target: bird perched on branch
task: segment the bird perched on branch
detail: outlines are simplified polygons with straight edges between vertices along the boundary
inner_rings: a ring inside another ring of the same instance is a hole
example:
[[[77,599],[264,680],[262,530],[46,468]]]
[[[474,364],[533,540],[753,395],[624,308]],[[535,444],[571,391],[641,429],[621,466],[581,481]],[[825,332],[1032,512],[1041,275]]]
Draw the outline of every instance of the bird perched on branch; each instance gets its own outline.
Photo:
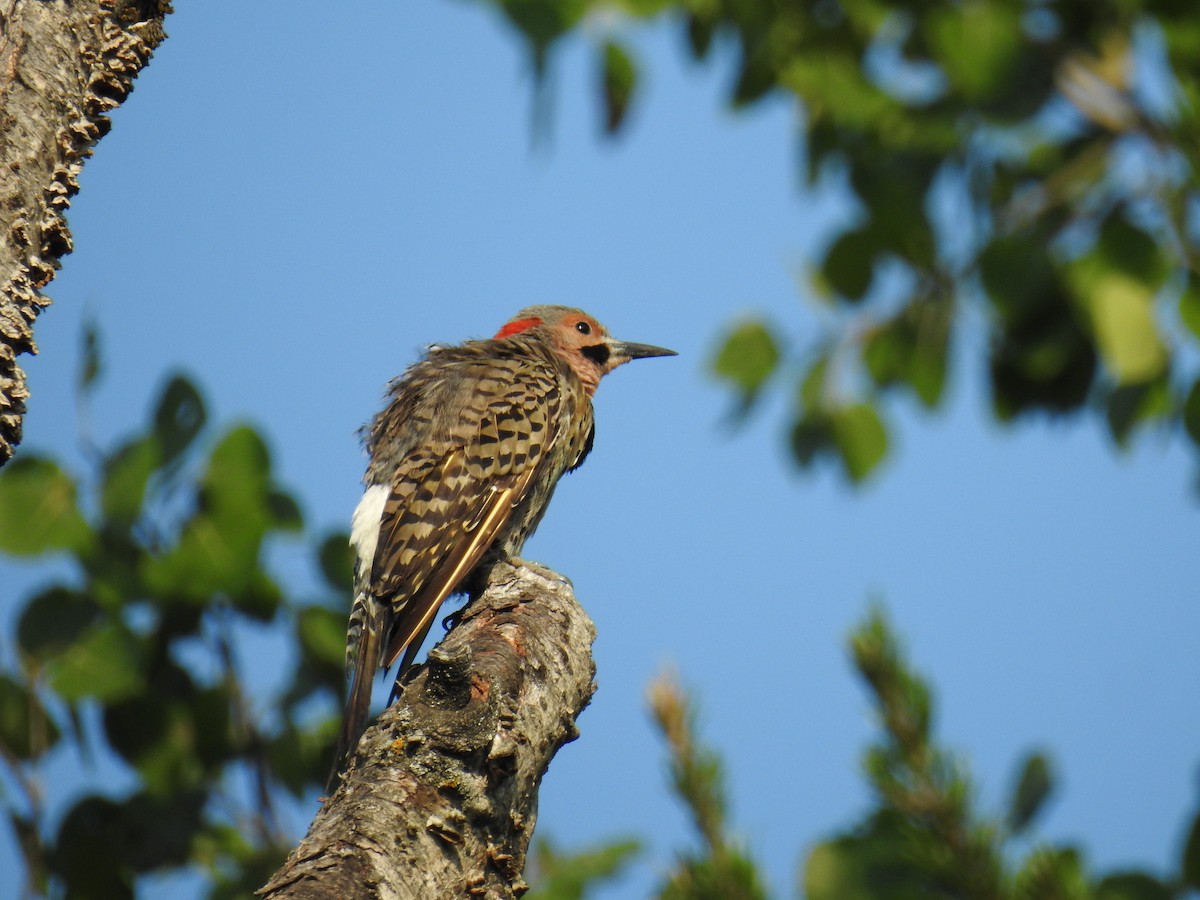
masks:
[[[580,466],[592,447],[594,429],[592,397],[602,377],[629,360],[676,354],[660,347],[615,340],[597,320],[580,310],[561,306],[535,306],[522,310],[491,339],[433,348],[389,387],[389,402],[365,430],[369,459],[364,496],[353,514],[351,542],[356,551],[355,593],[347,635],[347,665],[350,687],[333,775],[366,726],[375,671],[400,661],[393,696],[426,636],[441,604],[451,594],[474,587],[495,560],[516,556],[539,523],[560,477]]]

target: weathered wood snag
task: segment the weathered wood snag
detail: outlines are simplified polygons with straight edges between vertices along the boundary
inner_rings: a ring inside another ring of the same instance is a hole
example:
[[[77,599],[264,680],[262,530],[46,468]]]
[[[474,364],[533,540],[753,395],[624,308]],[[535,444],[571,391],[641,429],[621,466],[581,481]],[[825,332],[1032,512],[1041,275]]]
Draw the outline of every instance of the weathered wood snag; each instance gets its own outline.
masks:
[[[430,654],[428,664],[417,668],[399,698],[364,735],[341,786],[317,814],[306,837],[259,895],[269,898],[408,898],[517,897],[527,889],[521,874],[536,818],[538,786],[557,748],[577,737],[575,721],[594,691],[594,663],[590,652],[595,630],[564,578],[538,566],[498,564],[492,572],[485,592],[468,607],[458,624]]]
[[[63,215],[78,187],[77,177],[94,144],[110,129],[106,113],[119,106],[131,89],[134,77],[147,64],[154,48],[164,39],[163,19],[172,10],[167,0],[97,0],[91,2],[0,0],[0,465],[7,461],[20,441],[28,391],[18,355],[36,352],[32,323],[50,300],[40,292],[54,278],[62,257],[72,250],[72,240]]]

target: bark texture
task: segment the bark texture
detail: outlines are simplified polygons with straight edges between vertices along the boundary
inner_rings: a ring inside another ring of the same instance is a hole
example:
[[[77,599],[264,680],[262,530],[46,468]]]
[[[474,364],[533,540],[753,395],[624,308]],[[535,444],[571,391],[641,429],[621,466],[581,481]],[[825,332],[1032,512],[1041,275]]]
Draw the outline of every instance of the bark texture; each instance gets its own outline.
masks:
[[[538,566],[499,564],[493,569],[486,591],[469,606],[458,623],[408,682],[401,696],[363,736],[341,786],[318,813],[305,839],[258,895],[269,898],[320,898],[397,900],[401,898],[512,898],[527,890],[521,874],[537,814],[537,789],[556,749],[578,736],[575,721],[595,690],[591,650],[595,629],[564,578]]]
[[[50,282],[73,243],[63,215],[78,188],[77,177],[92,147],[111,127],[106,113],[119,106],[132,88],[132,81],[165,36],[162,21],[171,8],[168,0],[0,0],[0,466],[10,458],[20,440],[28,390],[17,356],[36,352],[32,326],[39,312],[50,302],[40,291]]]

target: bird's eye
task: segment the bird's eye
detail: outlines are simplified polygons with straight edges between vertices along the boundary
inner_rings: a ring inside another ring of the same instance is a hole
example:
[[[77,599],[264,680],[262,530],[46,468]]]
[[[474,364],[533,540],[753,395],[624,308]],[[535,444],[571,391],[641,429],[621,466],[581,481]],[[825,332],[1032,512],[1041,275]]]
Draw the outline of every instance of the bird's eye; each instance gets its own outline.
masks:
[[[590,335],[592,330],[590,325],[585,321],[579,321],[575,327],[578,332],[584,335]]]

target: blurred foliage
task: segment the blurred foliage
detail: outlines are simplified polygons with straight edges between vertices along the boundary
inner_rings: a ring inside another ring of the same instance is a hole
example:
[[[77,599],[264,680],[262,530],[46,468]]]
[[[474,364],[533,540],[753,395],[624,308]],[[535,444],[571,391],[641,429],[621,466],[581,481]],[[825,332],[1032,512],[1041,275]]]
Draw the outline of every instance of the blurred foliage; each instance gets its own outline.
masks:
[[[1196,817],[1181,854],[1178,872],[1163,879],[1145,872],[1119,872],[1099,877],[1088,872],[1079,849],[1040,842],[1028,834],[1055,787],[1049,760],[1041,753],[1030,753],[1022,763],[1005,810],[991,817],[981,810],[965,765],[933,738],[934,705],[928,685],[909,667],[885,618],[877,609],[852,633],[850,643],[855,665],[870,692],[881,733],[865,754],[864,769],[875,798],[859,822],[813,847],[803,863],[796,890],[809,900],[953,900],[1163,900],[1186,897],[1200,886],[1200,813]],[[753,860],[729,836],[720,758],[697,740],[693,703],[672,677],[663,676],[651,686],[649,706],[668,746],[673,789],[690,814],[700,838],[697,848],[681,856],[658,896],[664,900],[707,900],[768,897],[764,879]]]
[[[562,853],[549,838],[538,838],[528,860],[526,875],[534,888],[524,895],[525,900],[582,900],[591,889],[620,876],[641,852],[641,843],[634,839],[619,839],[590,850],[572,853]]]
[[[700,840],[699,849],[680,855],[659,895],[664,900],[685,900],[691,898],[714,900],[764,900],[766,893],[754,862],[729,834],[726,819],[727,807],[721,759],[713,751],[696,741],[694,708],[675,677],[665,673],[649,686],[648,697],[652,717],[665,738],[669,752],[672,788],[685,805]]]
[[[40,560],[53,579],[20,602],[14,633],[4,635],[4,663],[0,678],[0,756],[6,774],[0,805],[25,857],[26,894],[94,898],[133,897],[141,875],[185,870],[203,875],[211,897],[245,896],[264,882],[290,850],[295,836],[281,824],[278,808],[285,797],[312,799],[328,765],[342,680],[343,613],[334,613],[348,590],[350,562],[344,535],[329,538],[316,562],[328,579],[328,604],[291,600],[266,569],[263,552],[270,542],[302,531],[300,507],[274,483],[267,447],[258,433],[244,424],[212,434],[200,392],[178,375],[164,384],[144,429],[110,449],[89,448],[94,470],[75,474],[53,459],[26,452],[0,471],[0,552]],[[285,672],[283,695],[271,696],[248,682],[242,654],[268,624],[295,649],[274,663]],[[80,389],[86,398],[101,372],[96,331],[88,327]]]
[[[810,293],[826,308],[825,327],[813,340],[794,345],[782,329],[760,322],[732,325],[716,352],[714,370],[735,389],[743,412],[777,369],[788,371],[799,387],[791,427],[793,454],[801,466],[831,458],[856,482],[868,477],[886,456],[888,440],[880,403],[888,392],[907,393],[928,410],[942,402],[954,340],[968,323],[986,328],[987,371],[994,414],[1003,422],[1034,413],[1069,414],[1089,407],[1103,414],[1115,442],[1124,447],[1140,428],[1156,425],[1182,431],[1200,448],[1200,86],[1200,5],[1178,0],[577,0],[484,0],[498,7],[530,47],[540,72],[556,40],[576,32],[597,43],[604,128],[621,130],[637,100],[640,68],[630,44],[631,23],[667,16],[681,25],[691,57],[735,57],[729,104],[746,108],[773,94],[795,97],[803,124],[803,178],[810,184],[829,179],[846,187],[858,206],[852,222],[828,240],[809,277]]]
[[[780,324],[752,318],[730,326],[716,351],[712,369],[735,391],[740,415],[764,392],[794,381],[790,448],[802,466],[833,459],[855,483],[875,472],[890,448],[883,399],[900,392],[930,410],[942,404],[954,348],[967,326],[985,328],[991,405],[1000,421],[1094,409],[1122,447],[1148,426],[1174,429],[1200,448],[1200,6],[1175,0],[490,0],[523,36],[540,73],[557,40],[580,29],[595,41],[602,125],[616,135],[636,111],[643,70],[624,25],[667,15],[680,24],[691,57],[733,54],[732,107],[748,107],[773,94],[796,98],[804,128],[803,179],[844,183],[857,204],[853,219],[827,241],[807,280],[827,323],[813,341],[795,342]],[[143,431],[108,449],[91,447],[92,471],[71,472],[55,459],[25,453],[0,470],[0,552],[45,561],[55,580],[23,600],[0,667],[0,804],[25,858],[26,893],[93,898],[132,897],[140,875],[185,870],[204,874],[213,897],[243,896],[265,879],[291,845],[279,822],[279,803],[318,790],[331,748],[331,700],[341,692],[343,603],[290,599],[264,565],[264,547],[303,528],[299,506],[275,484],[264,440],[247,425],[212,433],[201,394],[180,376],[165,385]],[[799,885],[809,898],[1076,898],[1158,900],[1200,890],[1200,815],[1185,840],[1178,872],[1162,878],[1134,871],[1095,877],[1076,848],[1044,844],[1029,837],[1056,783],[1048,758],[1035,752],[1022,762],[1006,810],[982,813],[964,765],[933,740],[930,690],[907,665],[885,620],[875,613],[851,637],[855,662],[873,697],[882,732],[864,762],[877,802],[859,823],[813,848]],[[651,688],[651,709],[669,748],[672,785],[690,814],[699,839],[676,860],[659,893],[664,898],[761,898],[768,893],[755,861],[730,835],[720,758],[697,741],[692,702],[667,678]],[[533,855],[537,898],[574,898],[623,870],[638,850],[624,839],[589,852],[565,854],[543,841]],[[285,631],[295,655],[278,697],[251,690],[237,649],[264,623]],[[313,560],[340,599],[348,589],[350,561],[343,535],[316,546]],[[88,327],[78,388],[86,398],[102,373],[96,330]]]

